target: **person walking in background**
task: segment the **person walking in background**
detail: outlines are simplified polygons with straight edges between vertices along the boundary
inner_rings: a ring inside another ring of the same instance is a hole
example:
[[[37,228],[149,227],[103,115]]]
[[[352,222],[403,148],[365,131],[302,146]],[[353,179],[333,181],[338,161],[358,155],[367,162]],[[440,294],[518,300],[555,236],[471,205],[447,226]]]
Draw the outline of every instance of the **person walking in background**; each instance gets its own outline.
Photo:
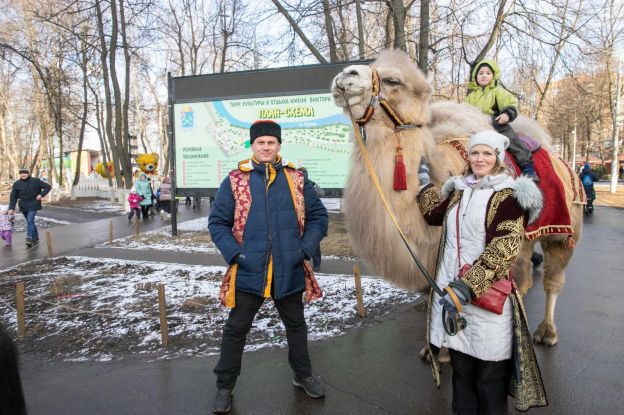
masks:
[[[1,237],[5,242],[5,246],[11,246],[12,242],[12,235],[15,217],[13,213],[9,213],[8,208],[5,204],[0,207],[0,233]]]
[[[128,199],[130,210],[128,217],[128,221],[130,222],[135,213],[138,221],[141,216],[141,209],[139,204],[142,199],[137,193],[136,189],[132,188],[130,192]]]
[[[321,264],[322,258],[320,241],[317,247],[312,256],[313,270],[316,271],[320,271]],[[324,190],[313,181],[309,179],[309,176],[306,167],[301,167],[297,170],[303,172],[305,179],[309,180],[317,194],[318,198],[322,198],[325,194]]]
[[[152,190],[149,182],[145,173],[141,173],[139,177],[135,184],[135,188],[137,193],[142,199],[139,204],[142,212],[142,216],[144,220],[148,218],[149,213],[149,209],[152,204]]]
[[[588,216],[592,214],[594,209],[593,204],[596,197],[594,186],[594,183],[600,179],[597,176],[592,170],[590,164],[585,164],[579,177],[583,185],[584,190],[586,195],[586,204],[584,208],[584,213]]]
[[[171,214],[171,201],[172,197],[171,190],[171,180],[169,176],[165,176],[163,179],[157,192],[159,195],[159,202],[161,210],[160,212],[161,218],[166,214]]]
[[[26,245],[29,247],[38,244],[39,240],[38,232],[35,221],[37,211],[42,209],[41,200],[51,191],[51,186],[37,178],[31,177],[29,169],[23,168],[19,170],[20,179],[14,182],[10,196],[10,201],[8,211],[9,214],[14,214],[16,205],[19,203],[19,207],[27,222],[27,230]]]
[[[273,121],[256,121],[250,128],[250,139],[253,158],[239,162],[238,169],[231,171],[220,185],[209,218],[208,226],[212,239],[229,265],[220,293],[221,302],[231,309],[224,327],[219,360],[214,370],[217,377],[217,391],[212,407],[213,413],[226,413],[231,409],[233,389],[241,370],[241,360],[247,336],[256,314],[266,298],[271,297],[285,327],[288,346],[288,361],[294,373],[293,385],[303,389],[309,397],[318,398],[324,396],[324,389],[319,377],[313,376],[308,349],[307,330],[302,299],[303,292],[308,300],[319,298],[322,294],[309,264],[305,260],[310,258],[327,230],[328,220],[327,211],[318,197],[310,181],[290,163],[286,162],[279,153],[281,148],[281,127]]]
[[[446,294],[442,297],[432,290],[429,298],[427,336],[435,382],[440,385],[438,354],[440,347],[448,347],[452,368],[452,414],[507,414],[507,394],[511,393],[516,399],[516,408],[525,410],[530,407],[547,405],[546,396],[532,346],[522,300],[513,287],[510,277],[510,268],[518,256],[526,225],[538,217],[542,207],[542,195],[534,182],[525,176],[513,179],[504,163],[505,150],[509,142],[508,138],[494,131],[484,131],[472,135],[468,147],[468,164],[461,175],[450,178],[444,185],[441,193],[430,181],[426,162],[422,162],[419,171],[421,187],[417,200],[421,212],[429,225],[443,227],[442,251],[436,266],[436,284]],[[472,302],[483,295],[501,280],[507,280],[508,295],[495,311],[478,306]]]

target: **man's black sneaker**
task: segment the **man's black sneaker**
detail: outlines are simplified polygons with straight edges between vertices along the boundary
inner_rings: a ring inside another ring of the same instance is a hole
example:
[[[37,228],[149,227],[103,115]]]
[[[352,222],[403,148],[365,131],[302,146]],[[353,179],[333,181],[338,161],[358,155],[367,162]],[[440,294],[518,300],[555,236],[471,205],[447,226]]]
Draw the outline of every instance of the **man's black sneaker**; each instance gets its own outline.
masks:
[[[33,244],[32,240],[29,238],[27,238],[25,243],[27,247],[31,247]]]
[[[32,245],[36,245],[39,244],[39,240],[37,239],[32,239],[31,241]]]
[[[313,398],[319,398],[323,397],[325,393],[323,385],[322,385],[318,376],[311,376],[303,379],[296,377],[293,380],[293,386],[299,387],[303,389],[307,395]]]
[[[216,394],[212,404],[212,409],[213,413],[220,414],[228,413],[230,411],[232,404],[232,397],[233,393],[232,390],[226,389],[219,389]]]

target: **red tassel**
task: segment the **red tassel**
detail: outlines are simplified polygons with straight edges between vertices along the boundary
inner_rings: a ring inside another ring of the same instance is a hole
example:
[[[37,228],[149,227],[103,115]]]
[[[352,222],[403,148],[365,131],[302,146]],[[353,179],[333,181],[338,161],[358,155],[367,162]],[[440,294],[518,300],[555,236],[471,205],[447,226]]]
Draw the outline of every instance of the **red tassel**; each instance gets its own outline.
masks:
[[[403,160],[403,156],[398,148],[399,153],[396,156],[396,160],[394,174],[394,190],[397,191],[403,190],[407,190],[406,168]]]

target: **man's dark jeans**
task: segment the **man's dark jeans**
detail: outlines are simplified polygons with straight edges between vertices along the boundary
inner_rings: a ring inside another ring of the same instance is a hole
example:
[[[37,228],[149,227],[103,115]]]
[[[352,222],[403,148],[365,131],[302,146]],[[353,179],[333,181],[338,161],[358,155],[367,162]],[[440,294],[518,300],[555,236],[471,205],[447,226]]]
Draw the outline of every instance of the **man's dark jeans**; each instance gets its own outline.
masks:
[[[263,297],[239,291],[236,291],[235,307],[231,310],[223,330],[220,359],[213,372],[217,375],[217,389],[233,389],[241,370],[241,360],[247,336],[255,316],[264,301]],[[307,327],[304,315],[302,297],[302,291],[278,300],[273,300],[286,330],[289,350],[288,355],[289,364],[298,378],[305,378],[312,375],[311,364],[308,352],[307,339]]]
[[[35,223],[35,219],[37,211],[33,209],[32,211],[22,212],[26,220],[27,224],[27,239],[34,240],[39,240],[37,228]]]

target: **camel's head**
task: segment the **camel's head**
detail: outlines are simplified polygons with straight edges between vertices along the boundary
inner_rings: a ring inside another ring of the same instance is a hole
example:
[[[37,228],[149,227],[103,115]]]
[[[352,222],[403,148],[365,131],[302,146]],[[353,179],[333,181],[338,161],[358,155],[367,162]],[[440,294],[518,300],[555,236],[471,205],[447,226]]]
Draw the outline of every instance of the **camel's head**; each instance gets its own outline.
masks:
[[[382,52],[371,66],[361,65],[352,65],[346,68],[332,80],[332,94],[336,105],[344,109],[346,114],[349,115],[349,107],[355,119],[361,118],[370,102],[373,95],[372,67],[376,70],[379,78],[379,96],[385,99],[404,121],[414,124],[427,124],[430,118],[429,105],[432,89],[424,75],[406,53],[399,50],[387,50]],[[376,102],[374,114],[371,120],[393,128],[394,124]]]

